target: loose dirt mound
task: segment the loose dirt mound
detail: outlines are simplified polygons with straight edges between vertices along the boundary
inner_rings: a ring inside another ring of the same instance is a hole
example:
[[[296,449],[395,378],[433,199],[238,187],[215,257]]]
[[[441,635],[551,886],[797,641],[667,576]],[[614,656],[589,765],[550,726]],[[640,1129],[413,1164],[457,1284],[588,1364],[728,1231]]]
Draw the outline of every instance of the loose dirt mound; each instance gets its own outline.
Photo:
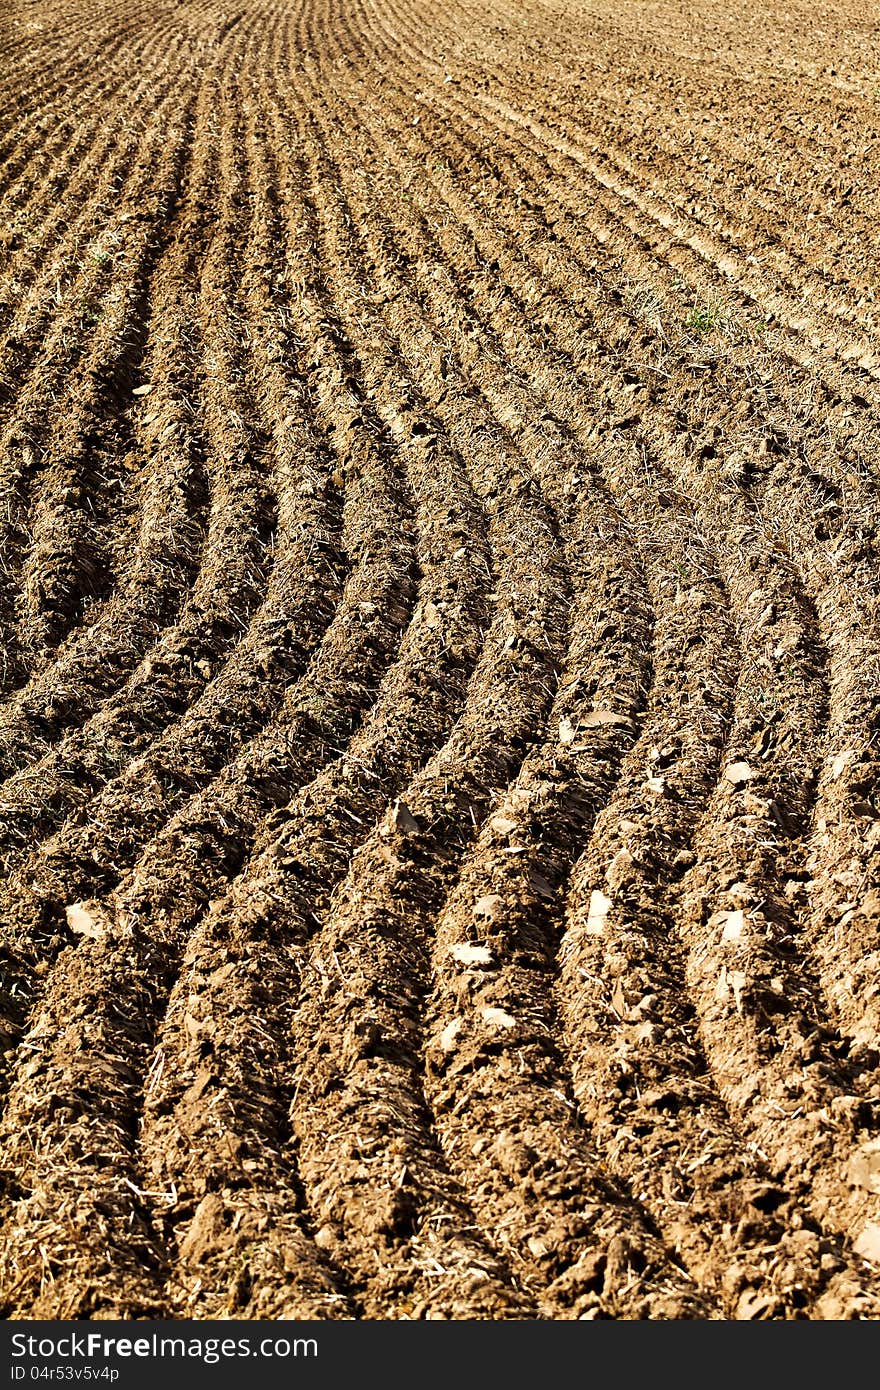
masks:
[[[880,610],[880,331],[875,316],[880,130],[880,36],[861,5],[794,0],[785,7],[549,0],[7,0],[0,40],[0,523],[2,947],[1,1295],[7,1317],[578,1318],[876,1318],[880,1313]]]

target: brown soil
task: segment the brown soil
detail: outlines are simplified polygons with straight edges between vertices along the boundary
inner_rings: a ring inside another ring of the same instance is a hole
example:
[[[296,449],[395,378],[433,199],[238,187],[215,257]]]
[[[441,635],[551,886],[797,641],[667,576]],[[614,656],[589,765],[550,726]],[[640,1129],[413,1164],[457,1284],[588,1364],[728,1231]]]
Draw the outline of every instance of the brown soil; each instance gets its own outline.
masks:
[[[858,4],[551,0],[7,0],[0,30],[0,912],[0,1311],[9,1318],[875,1319],[880,1316],[880,332],[876,246],[880,217],[880,29]]]

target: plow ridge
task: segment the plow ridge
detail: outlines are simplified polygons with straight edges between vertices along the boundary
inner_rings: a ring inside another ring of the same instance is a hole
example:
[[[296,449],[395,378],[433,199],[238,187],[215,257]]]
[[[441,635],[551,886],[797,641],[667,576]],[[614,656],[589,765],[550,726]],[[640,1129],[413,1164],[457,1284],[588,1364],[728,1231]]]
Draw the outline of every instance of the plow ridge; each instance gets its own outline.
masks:
[[[874,1319],[879,1316],[880,824],[878,776],[880,333],[867,239],[876,234],[876,37],[858,37],[850,5],[822,8],[830,70],[813,62],[808,5],[790,7],[791,44],[777,50],[700,4],[689,27],[664,3],[646,31],[635,7],[533,0],[414,0],[80,1],[11,4],[0,41],[0,561],[0,1310],[14,1318]]]

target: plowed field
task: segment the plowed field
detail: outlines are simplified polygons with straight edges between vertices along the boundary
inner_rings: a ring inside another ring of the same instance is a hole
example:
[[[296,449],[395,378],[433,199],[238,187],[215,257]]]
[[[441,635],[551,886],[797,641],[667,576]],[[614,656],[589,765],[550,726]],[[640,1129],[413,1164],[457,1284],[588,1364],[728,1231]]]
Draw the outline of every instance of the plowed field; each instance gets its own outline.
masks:
[[[0,1309],[9,1318],[574,1319],[880,1318],[880,350],[880,22],[856,0],[694,0],[6,0],[0,28],[0,834],[3,997],[0,1042]]]

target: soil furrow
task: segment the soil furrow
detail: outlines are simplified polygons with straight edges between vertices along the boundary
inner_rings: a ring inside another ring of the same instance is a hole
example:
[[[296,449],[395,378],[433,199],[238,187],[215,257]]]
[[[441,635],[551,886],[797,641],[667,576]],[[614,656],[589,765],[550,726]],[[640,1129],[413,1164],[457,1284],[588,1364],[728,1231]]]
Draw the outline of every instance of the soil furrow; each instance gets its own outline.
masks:
[[[792,698],[797,698],[798,692],[796,689],[792,692]],[[791,992],[796,994],[797,988],[795,987]],[[774,621],[776,620],[774,616]],[[765,593],[765,597],[767,596]]]
[[[866,1319],[880,1307],[880,845],[876,791],[880,630],[878,317],[876,28],[851,0],[789,0],[783,12],[592,0],[291,0],[8,1],[0,39],[0,795],[0,1072],[0,1308],[11,1318]]]
[[[646,142],[651,139],[658,147],[646,157],[633,160],[629,150],[635,150],[632,112],[618,102],[618,122],[613,124],[614,106],[608,102],[603,104],[603,137],[601,156],[604,168],[614,167],[627,178],[641,179],[642,184],[657,182],[656,171],[663,156],[675,158],[677,176],[681,177],[681,138],[666,148],[658,137],[662,137],[662,113],[640,111],[638,128]],[[706,180],[705,166],[718,153],[710,142],[710,155],[691,156],[690,181],[681,194],[677,194],[674,177],[666,180],[670,201],[680,215],[695,216],[697,225],[710,232],[701,190],[700,204],[695,203],[694,184],[698,179]],[[563,135],[580,142],[596,142],[596,132],[584,125],[577,115],[562,108],[553,93],[549,93],[545,108],[556,139]],[[793,261],[778,246],[778,234],[770,239],[764,261],[774,261],[782,283],[792,284],[799,295],[802,291],[801,277],[803,265],[796,256]],[[814,305],[821,298],[830,314],[858,325],[864,334],[864,314],[859,318],[846,300],[834,295],[823,295],[819,284],[813,283],[807,291]],[[711,235],[722,234],[724,247],[735,252],[737,236],[733,231],[724,204],[714,202],[708,214],[712,216]],[[528,89],[519,86],[510,68],[499,65],[492,69],[492,75],[522,109],[528,106]],[[436,65],[436,46],[429,51],[422,47],[413,51],[425,69]],[[749,222],[749,237],[753,254],[759,247],[754,215]],[[652,127],[649,119],[658,115],[661,119]],[[847,291],[853,287],[843,281]],[[729,179],[729,166],[724,167]],[[394,7],[385,6],[393,14]]]

